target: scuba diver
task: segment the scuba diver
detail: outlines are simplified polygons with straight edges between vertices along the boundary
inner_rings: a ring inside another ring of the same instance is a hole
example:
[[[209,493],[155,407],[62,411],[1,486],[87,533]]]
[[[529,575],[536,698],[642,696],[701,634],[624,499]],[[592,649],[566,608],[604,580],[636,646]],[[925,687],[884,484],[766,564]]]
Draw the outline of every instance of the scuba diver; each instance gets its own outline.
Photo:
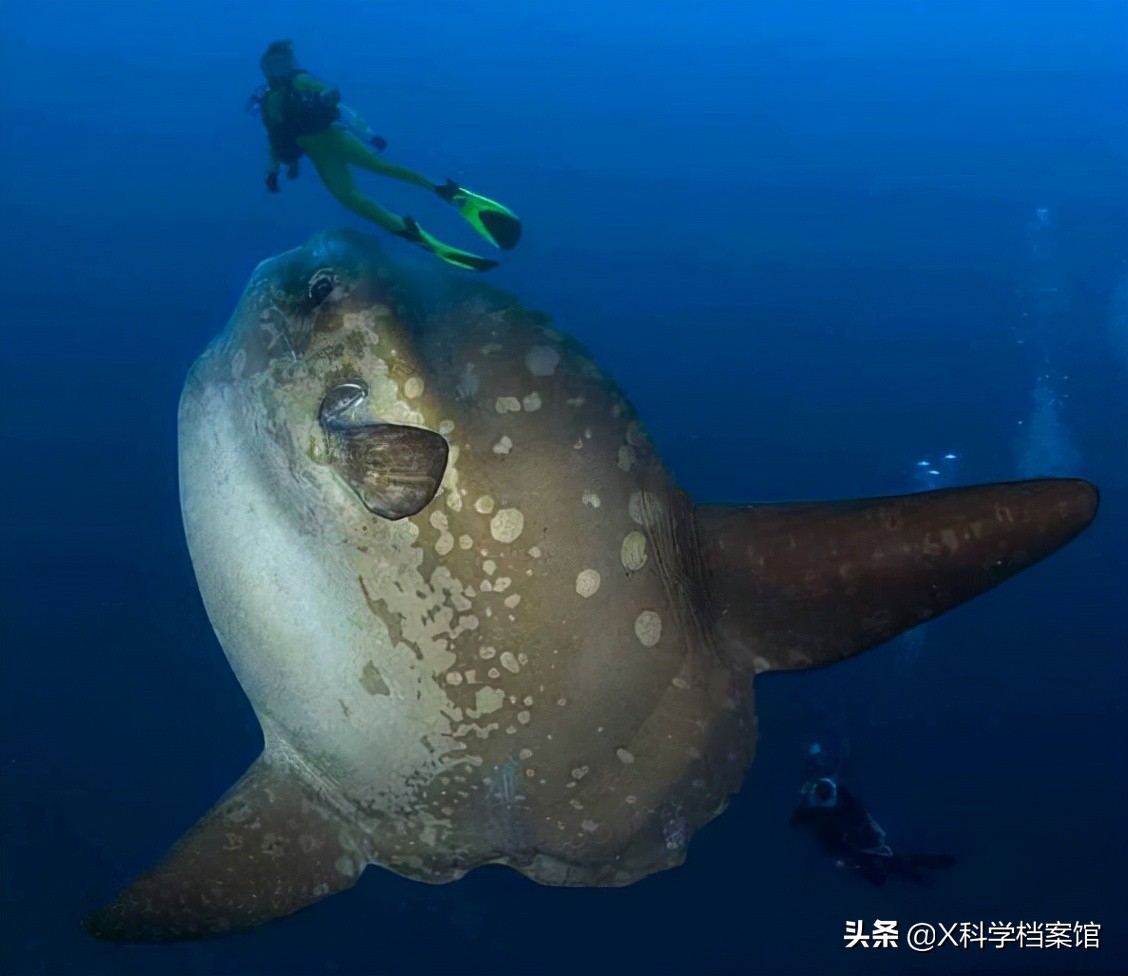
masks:
[[[355,166],[429,190],[456,208],[478,233],[498,248],[509,249],[517,245],[522,229],[518,218],[503,205],[471,192],[450,180],[438,185],[409,169],[386,161],[379,155],[388,145],[358,115],[341,102],[340,92],[297,66],[291,41],[276,41],[269,46],[259,62],[267,83],[252,95],[247,108],[259,114],[267,131],[270,159],[265,183],[271,193],[279,192],[279,170],[284,163],[290,180],[299,176],[298,160],[304,155],[309,158],[326,188],[345,207],[388,231],[426,249],[445,262],[466,270],[483,271],[496,266],[497,262],[442,243],[420,228],[413,218],[392,213],[358,190],[349,167]]]
[[[836,866],[855,870],[872,885],[882,886],[891,874],[924,886],[929,882],[922,869],[938,869],[952,867],[957,860],[952,856],[939,854],[897,854],[887,845],[885,832],[851,791],[840,782],[841,764],[830,760],[819,744],[810,746],[808,757],[809,773],[814,772],[801,789],[801,802],[790,818],[790,826],[808,826],[813,829],[822,853],[834,859]]]

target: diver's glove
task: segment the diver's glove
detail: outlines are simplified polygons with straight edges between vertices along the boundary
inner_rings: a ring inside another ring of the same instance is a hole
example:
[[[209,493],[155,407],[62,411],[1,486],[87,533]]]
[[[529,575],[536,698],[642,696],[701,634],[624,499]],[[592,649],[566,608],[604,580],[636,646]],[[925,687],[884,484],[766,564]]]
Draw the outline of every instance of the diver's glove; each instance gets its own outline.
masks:
[[[377,151],[382,153],[387,147],[388,144],[386,139],[378,135],[374,135],[369,139],[370,143]]]
[[[278,174],[277,172],[272,172],[267,174],[265,183],[268,190],[272,193],[276,193],[280,192]]]

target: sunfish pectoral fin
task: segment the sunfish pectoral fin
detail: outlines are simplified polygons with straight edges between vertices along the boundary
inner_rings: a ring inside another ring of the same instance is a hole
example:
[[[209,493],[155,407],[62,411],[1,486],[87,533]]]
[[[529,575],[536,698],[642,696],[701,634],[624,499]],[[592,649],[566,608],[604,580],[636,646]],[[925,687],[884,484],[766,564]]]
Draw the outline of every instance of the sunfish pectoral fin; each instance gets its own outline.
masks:
[[[725,646],[759,670],[814,667],[847,658],[958,605],[1037,562],[1071,540],[1093,520],[1099,502],[1096,487],[1082,480],[1050,479],[951,489],[914,495],[817,504],[738,507],[704,506],[697,508],[697,527],[714,605],[715,625]]]
[[[440,488],[449,456],[449,446],[442,435],[425,428],[380,423],[353,427],[330,433],[333,465],[372,513],[391,521],[415,515],[430,503]]]
[[[112,902],[86,920],[86,929],[96,938],[118,942],[158,942],[202,938],[253,925],[291,913],[355,883],[366,862],[360,853],[361,841],[316,786],[289,761],[267,749],[242,778],[179,842],[156,868],[138,878]]]

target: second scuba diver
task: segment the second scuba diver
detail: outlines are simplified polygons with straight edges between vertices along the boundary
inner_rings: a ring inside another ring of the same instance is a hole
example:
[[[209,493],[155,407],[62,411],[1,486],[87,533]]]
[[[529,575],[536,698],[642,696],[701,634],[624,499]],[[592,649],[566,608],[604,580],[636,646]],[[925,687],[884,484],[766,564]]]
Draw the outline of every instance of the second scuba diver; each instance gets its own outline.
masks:
[[[410,169],[385,161],[379,154],[386,146],[386,141],[374,133],[358,115],[340,102],[340,92],[297,66],[291,41],[276,41],[269,46],[259,62],[268,85],[251,97],[267,130],[270,160],[265,184],[270,192],[279,193],[279,170],[285,163],[289,179],[297,178],[300,156],[307,155],[328,191],[348,209],[392,233],[426,249],[445,262],[466,270],[483,271],[496,266],[497,262],[448,245],[422,230],[412,217],[392,214],[358,189],[349,167],[354,166],[427,189],[455,207],[479,234],[498,248],[510,249],[519,242],[522,224],[507,207],[464,189],[451,180],[437,185]]]
[[[947,869],[956,863],[955,857],[945,854],[895,853],[886,842],[886,834],[860,801],[840,780],[841,763],[832,761],[817,743],[810,747],[808,755],[809,773],[813,774],[802,787],[800,805],[791,816],[790,825],[812,827],[822,853],[834,860],[837,866],[855,870],[873,886],[883,885],[890,874],[921,885],[926,885],[928,880],[922,869]]]

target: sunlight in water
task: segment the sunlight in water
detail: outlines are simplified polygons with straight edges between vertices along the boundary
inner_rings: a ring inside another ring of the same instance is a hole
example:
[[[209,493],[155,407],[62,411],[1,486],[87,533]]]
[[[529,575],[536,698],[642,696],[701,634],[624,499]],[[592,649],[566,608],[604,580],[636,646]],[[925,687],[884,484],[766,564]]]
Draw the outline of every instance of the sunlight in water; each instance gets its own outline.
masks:
[[[1031,414],[1016,441],[1016,452],[1018,456],[1017,473],[1020,478],[1063,476],[1074,476],[1078,473],[1081,458],[1063,418],[1062,402],[1045,377],[1039,377],[1032,394],[1034,404]]]

